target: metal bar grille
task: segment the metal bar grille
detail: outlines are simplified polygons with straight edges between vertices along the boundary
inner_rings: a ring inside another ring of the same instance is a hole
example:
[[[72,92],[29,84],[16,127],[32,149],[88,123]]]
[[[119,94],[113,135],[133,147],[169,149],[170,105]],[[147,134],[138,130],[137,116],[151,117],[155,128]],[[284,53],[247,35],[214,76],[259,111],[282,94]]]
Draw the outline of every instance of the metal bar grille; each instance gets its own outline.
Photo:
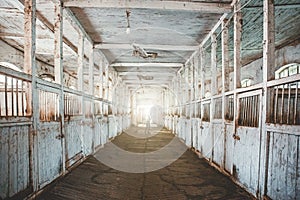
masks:
[[[279,124],[296,125],[300,125],[300,108],[299,95],[300,81],[295,81],[290,83],[286,83],[270,87],[269,90],[274,91],[272,94],[274,98],[273,102],[271,102],[271,111],[269,120],[270,123]]]
[[[239,98],[239,110],[238,125],[243,126],[254,127],[258,127],[259,125],[259,121],[260,103],[259,101],[260,95],[253,95],[255,96],[251,96]]]

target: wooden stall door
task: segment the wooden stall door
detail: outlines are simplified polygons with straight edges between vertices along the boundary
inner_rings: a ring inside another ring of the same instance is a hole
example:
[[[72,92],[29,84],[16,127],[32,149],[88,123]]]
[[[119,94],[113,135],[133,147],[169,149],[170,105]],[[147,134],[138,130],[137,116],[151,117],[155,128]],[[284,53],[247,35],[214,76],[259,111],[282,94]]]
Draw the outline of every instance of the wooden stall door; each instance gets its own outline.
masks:
[[[39,180],[39,188],[41,188],[53,180],[60,175],[62,171],[63,161],[62,157],[63,155],[63,151],[61,139],[62,139],[61,134],[61,127],[59,122],[41,122],[38,131],[38,166],[39,176],[38,174]]]
[[[233,175],[240,183],[247,187],[252,194],[256,194],[258,189],[259,171],[260,140],[261,131],[260,127],[261,125],[260,121],[261,115],[261,90],[259,90],[238,95],[238,111],[239,115],[238,120],[238,126],[236,131],[236,135],[234,145]]]

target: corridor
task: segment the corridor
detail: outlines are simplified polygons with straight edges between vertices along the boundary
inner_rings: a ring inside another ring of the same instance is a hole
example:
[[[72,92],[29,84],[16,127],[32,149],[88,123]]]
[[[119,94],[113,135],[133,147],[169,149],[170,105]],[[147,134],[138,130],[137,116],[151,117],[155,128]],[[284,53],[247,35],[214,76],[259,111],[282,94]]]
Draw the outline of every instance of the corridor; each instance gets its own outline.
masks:
[[[151,127],[147,134],[145,127],[131,127],[105,145],[93,155],[89,156],[85,161],[75,168],[69,173],[48,186],[36,199],[53,199],[57,200],[62,199],[107,199],[126,199],[130,200],[141,199],[171,199],[175,200],[188,199],[251,199],[250,195],[233,183],[230,179],[213,168],[203,159],[198,157],[195,153],[188,149],[182,152],[182,156],[171,164],[163,168],[143,173],[131,173],[123,172],[107,166],[101,163],[101,153],[107,149],[113,144],[129,152],[144,154],[162,149],[168,146],[172,141],[176,141],[174,144],[180,140],[165,128],[157,127]],[[157,162],[164,162],[158,157],[151,160],[149,164]],[[131,163],[123,157],[119,157],[121,163]],[[181,141],[177,149],[183,149],[184,145]],[[121,155],[117,152],[110,152],[113,159],[115,154]],[[123,169],[127,169],[125,165]],[[164,158],[169,160],[169,157]]]

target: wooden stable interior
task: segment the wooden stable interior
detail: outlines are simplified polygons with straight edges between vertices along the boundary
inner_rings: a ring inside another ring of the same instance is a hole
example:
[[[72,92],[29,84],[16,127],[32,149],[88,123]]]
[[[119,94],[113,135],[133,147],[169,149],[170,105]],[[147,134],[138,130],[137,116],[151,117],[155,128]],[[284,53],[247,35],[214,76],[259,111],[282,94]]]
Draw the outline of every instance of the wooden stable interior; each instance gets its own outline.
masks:
[[[210,164],[228,176],[257,199],[300,199],[300,17],[300,0],[294,0],[162,0],[126,0],[122,1],[104,0],[0,0],[0,192],[0,199],[32,198],[52,182],[65,174],[127,128],[145,123],[146,117],[145,111],[151,105],[156,107],[153,123],[164,126],[171,131],[198,154],[204,157]]]

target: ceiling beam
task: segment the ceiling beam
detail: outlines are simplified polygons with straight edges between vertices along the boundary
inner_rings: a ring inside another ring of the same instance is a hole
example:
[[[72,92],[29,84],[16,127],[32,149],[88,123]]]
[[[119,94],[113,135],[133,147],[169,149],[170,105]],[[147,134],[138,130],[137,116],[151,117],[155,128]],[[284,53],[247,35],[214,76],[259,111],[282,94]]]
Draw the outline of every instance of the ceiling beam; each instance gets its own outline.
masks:
[[[199,47],[198,45],[194,46],[173,45],[164,45],[146,44],[138,44],[138,46],[144,49],[153,49],[157,50],[174,51],[194,51],[198,49]],[[94,48],[99,49],[133,49],[133,48],[132,44],[125,44],[107,43],[103,43],[99,44],[95,44],[94,47]]]
[[[118,75],[121,76],[134,76],[142,74],[146,74],[148,76],[173,76],[177,73],[173,72],[175,73],[161,71],[153,72],[146,72],[138,71],[140,72],[136,71],[130,71],[126,72],[119,72]]]
[[[183,66],[183,64],[181,63],[156,63],[147,62],[143,63],[113,63],[109,65],[112,67],[178,67],[178,68]]]
[[[167,84],[171,82],[172,81],[166,80],[162,80],[156,81],[150,80],[152,81],[145,81],[135,80],[137,81],[133,80],[123,80],[124,83],[127,84],[139,85],[143,84],[141,85],[150,84],[158,85],[163,84]]]
[[[94,1],[86,0],[64,0],[64,7],[78,7],[82,8],[86,7],[99,8],[121,8],[130,9],[139,8],[152,9],[175,10],[194,11],[212,13],[226,13],[231,11],[231,7],[230,3],[214,3],[202,2],[180,1],[173,1],[149,0],[145,1],[139,0],[126,0],[122,1],[108,0],[92,0]]]

